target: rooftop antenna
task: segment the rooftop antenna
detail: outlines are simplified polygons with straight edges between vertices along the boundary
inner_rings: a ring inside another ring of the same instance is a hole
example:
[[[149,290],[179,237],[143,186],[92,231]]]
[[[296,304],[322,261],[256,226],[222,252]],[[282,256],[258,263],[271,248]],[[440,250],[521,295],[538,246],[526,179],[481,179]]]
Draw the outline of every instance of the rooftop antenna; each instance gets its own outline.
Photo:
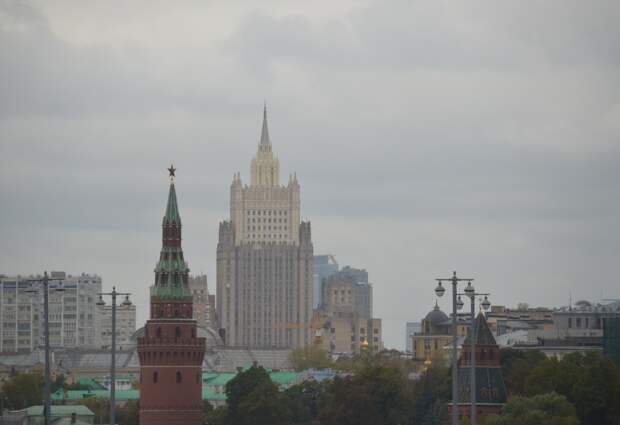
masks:
[[[573,292],[569,291],[569,311],[572,311],[572,293]]]

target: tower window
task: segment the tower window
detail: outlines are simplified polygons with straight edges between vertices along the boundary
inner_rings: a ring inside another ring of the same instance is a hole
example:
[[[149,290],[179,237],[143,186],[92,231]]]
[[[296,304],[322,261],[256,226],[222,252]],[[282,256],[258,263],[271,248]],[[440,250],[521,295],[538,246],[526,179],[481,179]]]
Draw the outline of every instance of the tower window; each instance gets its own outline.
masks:
[[[177,371],[176,374],[176,381],[177,383],[181,383],[182,381],[182,373],[179,371]]]

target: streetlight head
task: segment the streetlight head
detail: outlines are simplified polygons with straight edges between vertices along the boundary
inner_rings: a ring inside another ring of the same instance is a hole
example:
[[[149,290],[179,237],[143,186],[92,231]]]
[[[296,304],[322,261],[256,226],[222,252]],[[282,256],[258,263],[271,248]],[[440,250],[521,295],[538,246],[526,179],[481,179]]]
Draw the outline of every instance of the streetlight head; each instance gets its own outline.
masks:
[[[487,296],[485,296],[483,301],[482,301],[481,305],[483,309],[483,310],[487,311],[490,307],[491,304]]]
[[[95,304],[98,306],[105,306],[105,301],[103,300],[103,296],[101,295],[99,295],[99,301]]]
[[[441,281],[439,281],[437,287],[435,288],[435,292],[438,297],[442,297],[443,296],[445,292],[445,289],[442,285]]]
[[[475,291],[475,289],[471,283],[471,281],[469,281],[467,286],[464,291],[467,296],[471,297],[474,295]]]
[[[464,304],[464,303],[461,298],[461,296],[459,296],[457,300],[456,306],[458,310],[461,310],[463,308]]]
[[[129,299],[129,295],[126,295],[124,301],[122,302],[122,306],[131,306],[132,304],[130,300]]]

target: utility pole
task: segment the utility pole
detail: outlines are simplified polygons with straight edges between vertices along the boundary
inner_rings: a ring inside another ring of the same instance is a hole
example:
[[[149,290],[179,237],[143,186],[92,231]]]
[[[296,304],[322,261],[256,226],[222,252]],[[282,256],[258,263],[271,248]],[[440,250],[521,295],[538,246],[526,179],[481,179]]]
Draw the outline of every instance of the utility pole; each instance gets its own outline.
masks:
[[[51,411],[51,388],[50,365],[50,354],[49,331],[49,281],[62,281],[62,278],[50,278],[45,270],[43,277],[44,278],[28,279],[31,283],[41,284],[43,286],[44,306],[44,339],[45,361],[45,371],[44,380],[45,384],[44,395],[44,425],[50,425]],[[33,293],[38,291],[38,289],[30,289],[25,292]],[[55,291],[61,292],[65,289],[61,287],[55,289]]]
[[[111,356],[110,379],[110,425],[116,425],[115,416],[115,384],[116,364],[115,360],[116,348],[116,296],[125,296],[125,300],[122,302],[122,306],[130,306],[131,304],[129,297],[130,293],[123,293],[117,292],[114,286],[112,292],[104,293],[99,293],[99,300],[97,303],[98,306],[104,306],[103,296],[112,296],[112,310],[111,325],[112,329],[111,346]]]

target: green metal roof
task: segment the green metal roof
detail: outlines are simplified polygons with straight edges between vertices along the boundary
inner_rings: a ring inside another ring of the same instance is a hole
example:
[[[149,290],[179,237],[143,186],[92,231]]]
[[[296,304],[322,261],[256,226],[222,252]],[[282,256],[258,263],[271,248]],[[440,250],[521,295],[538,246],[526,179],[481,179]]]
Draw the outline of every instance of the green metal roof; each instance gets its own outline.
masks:
[[[106,388],[103,385],[91,378],[82,378],[78,380],[79,385],[87,386],[90,390],[101,390]],[[117,380],[118,382],[118,377]]]
[[[51,416],[70,416],[74,413],[79,416],[96,416],[88,407],[81,405],[72,405],[68,406],[60,405],[51,405]],[[26,409],[26,416],[43,416],[43,406],[39,405],[40,406],[31,406]]]
[[[214,401],[226,401],[227,398],[225,393],[216,392],[210,389],[203,389],[202,394],[202,396],[203,400]]]
[[[175,187],[172,181],[170,185],[168,201],[164,218],[164,222],[171,223],[175,223],[181,226],[181,220],[177,204],[177,201]]]
[[[216,376],[209,381],[208,381],[207,385],[212,386],[221,386],[225,385],[236,376],[236,373],[221,373]]]
[[[273,382],[279,385],[291,385],[295,383],[299,378],[300,374],[296,372],[271,372],[269,375]]]
[[[76,401],[88,398],[102,398],[109,399],[110,395],[110,391],[106,389],[107,390],[70,390],[65,393],[58,391],[52,394],[52,400],[57,401]],[[133,390],[117,391],[115,393],[115,398],[117,401],[138,400],[139,398],[139,390],[131,389]]]
[[[489,327],[484,314],[479,313],[476,318],[475,325],[476,345],[496,345],[496,341]],[[468,335],[463,344],[471,344],[471,335]]]
[[[73,420],[69,417],[65,417],[60,419],[53,422],[54,425],[92,425],[92,424],[88,422],[82,421],[78,419],[74,422],[71,421]]]

